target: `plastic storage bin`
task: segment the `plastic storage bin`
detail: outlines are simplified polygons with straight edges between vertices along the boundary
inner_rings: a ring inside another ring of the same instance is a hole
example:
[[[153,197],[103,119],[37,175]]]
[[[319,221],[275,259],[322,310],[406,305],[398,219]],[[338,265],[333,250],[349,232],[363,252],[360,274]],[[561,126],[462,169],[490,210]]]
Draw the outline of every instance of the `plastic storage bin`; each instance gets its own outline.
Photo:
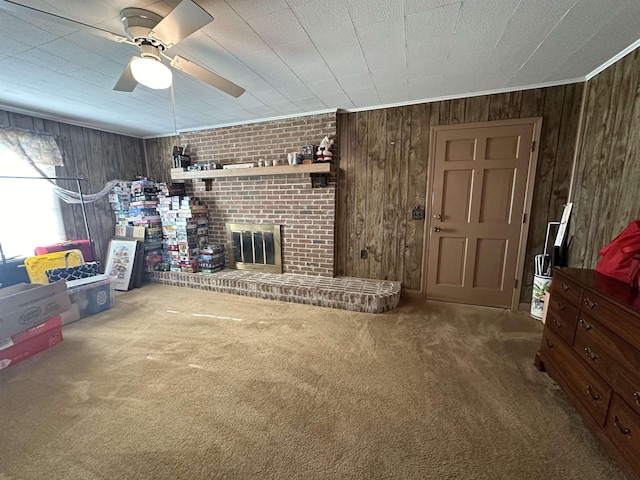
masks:
[[[57,252],[29,257],[24,260],[24,264],[31,283],[48,284],[49,282],[45,272],[49,269],[83,265],[85,262],[81,250],[73,249],[72,250]],[[67,257],[68,253],[72,253]]]
[[[112,307],[114,300],[114,281],[118,278],[104,274],[78,280],[67,282],[67,291],[72,303],[72,310],[68,316],[63,316],[63,323],[68,323],[107,310]]]

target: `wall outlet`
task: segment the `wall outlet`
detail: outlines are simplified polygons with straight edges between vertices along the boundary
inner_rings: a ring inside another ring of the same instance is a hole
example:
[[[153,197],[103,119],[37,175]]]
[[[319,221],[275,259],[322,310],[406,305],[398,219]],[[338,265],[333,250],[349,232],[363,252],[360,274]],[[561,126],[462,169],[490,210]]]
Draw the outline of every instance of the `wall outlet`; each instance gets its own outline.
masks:
[[[362,249],[360,253],[361,259],[367,259],[368,257],[368,251],[366,249]]]

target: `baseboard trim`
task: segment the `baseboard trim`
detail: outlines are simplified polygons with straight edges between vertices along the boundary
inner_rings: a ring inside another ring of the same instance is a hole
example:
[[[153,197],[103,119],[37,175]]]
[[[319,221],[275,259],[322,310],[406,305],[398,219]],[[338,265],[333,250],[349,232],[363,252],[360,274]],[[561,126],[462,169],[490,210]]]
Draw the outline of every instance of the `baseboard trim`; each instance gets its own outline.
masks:
[[[425,300],[425,297],[422,291],[414,289],[401,288],[401,295],[407,298],[423,300]]]

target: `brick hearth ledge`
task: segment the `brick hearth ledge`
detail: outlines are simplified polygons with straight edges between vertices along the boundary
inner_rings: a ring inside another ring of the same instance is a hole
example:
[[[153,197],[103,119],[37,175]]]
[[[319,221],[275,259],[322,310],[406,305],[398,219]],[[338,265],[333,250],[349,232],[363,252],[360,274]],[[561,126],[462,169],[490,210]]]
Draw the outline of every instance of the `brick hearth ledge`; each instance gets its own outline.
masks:
[[[345,277],[334,278],[296,274],[273,274],[236,270],[224,270],[213,274],[169,272],[149,272],[145,274],[148,282],[242,295],[266,299],[292,302],[369,313],[382,313],[397,307],[400,298],[401,282],[373,280]]]

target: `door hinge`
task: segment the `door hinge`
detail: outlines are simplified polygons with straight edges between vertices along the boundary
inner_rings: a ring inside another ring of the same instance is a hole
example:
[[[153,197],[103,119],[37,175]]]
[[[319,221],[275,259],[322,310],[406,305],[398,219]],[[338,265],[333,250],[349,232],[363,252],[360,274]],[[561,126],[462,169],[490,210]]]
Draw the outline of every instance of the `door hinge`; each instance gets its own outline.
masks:
[[[526,223],[527,214],[525,213],[523,213],[522,222],[523,224]]]
[[[532,141],[531,146],[531,152],[534,152],[535,150],[535,141],[536,140]]]

